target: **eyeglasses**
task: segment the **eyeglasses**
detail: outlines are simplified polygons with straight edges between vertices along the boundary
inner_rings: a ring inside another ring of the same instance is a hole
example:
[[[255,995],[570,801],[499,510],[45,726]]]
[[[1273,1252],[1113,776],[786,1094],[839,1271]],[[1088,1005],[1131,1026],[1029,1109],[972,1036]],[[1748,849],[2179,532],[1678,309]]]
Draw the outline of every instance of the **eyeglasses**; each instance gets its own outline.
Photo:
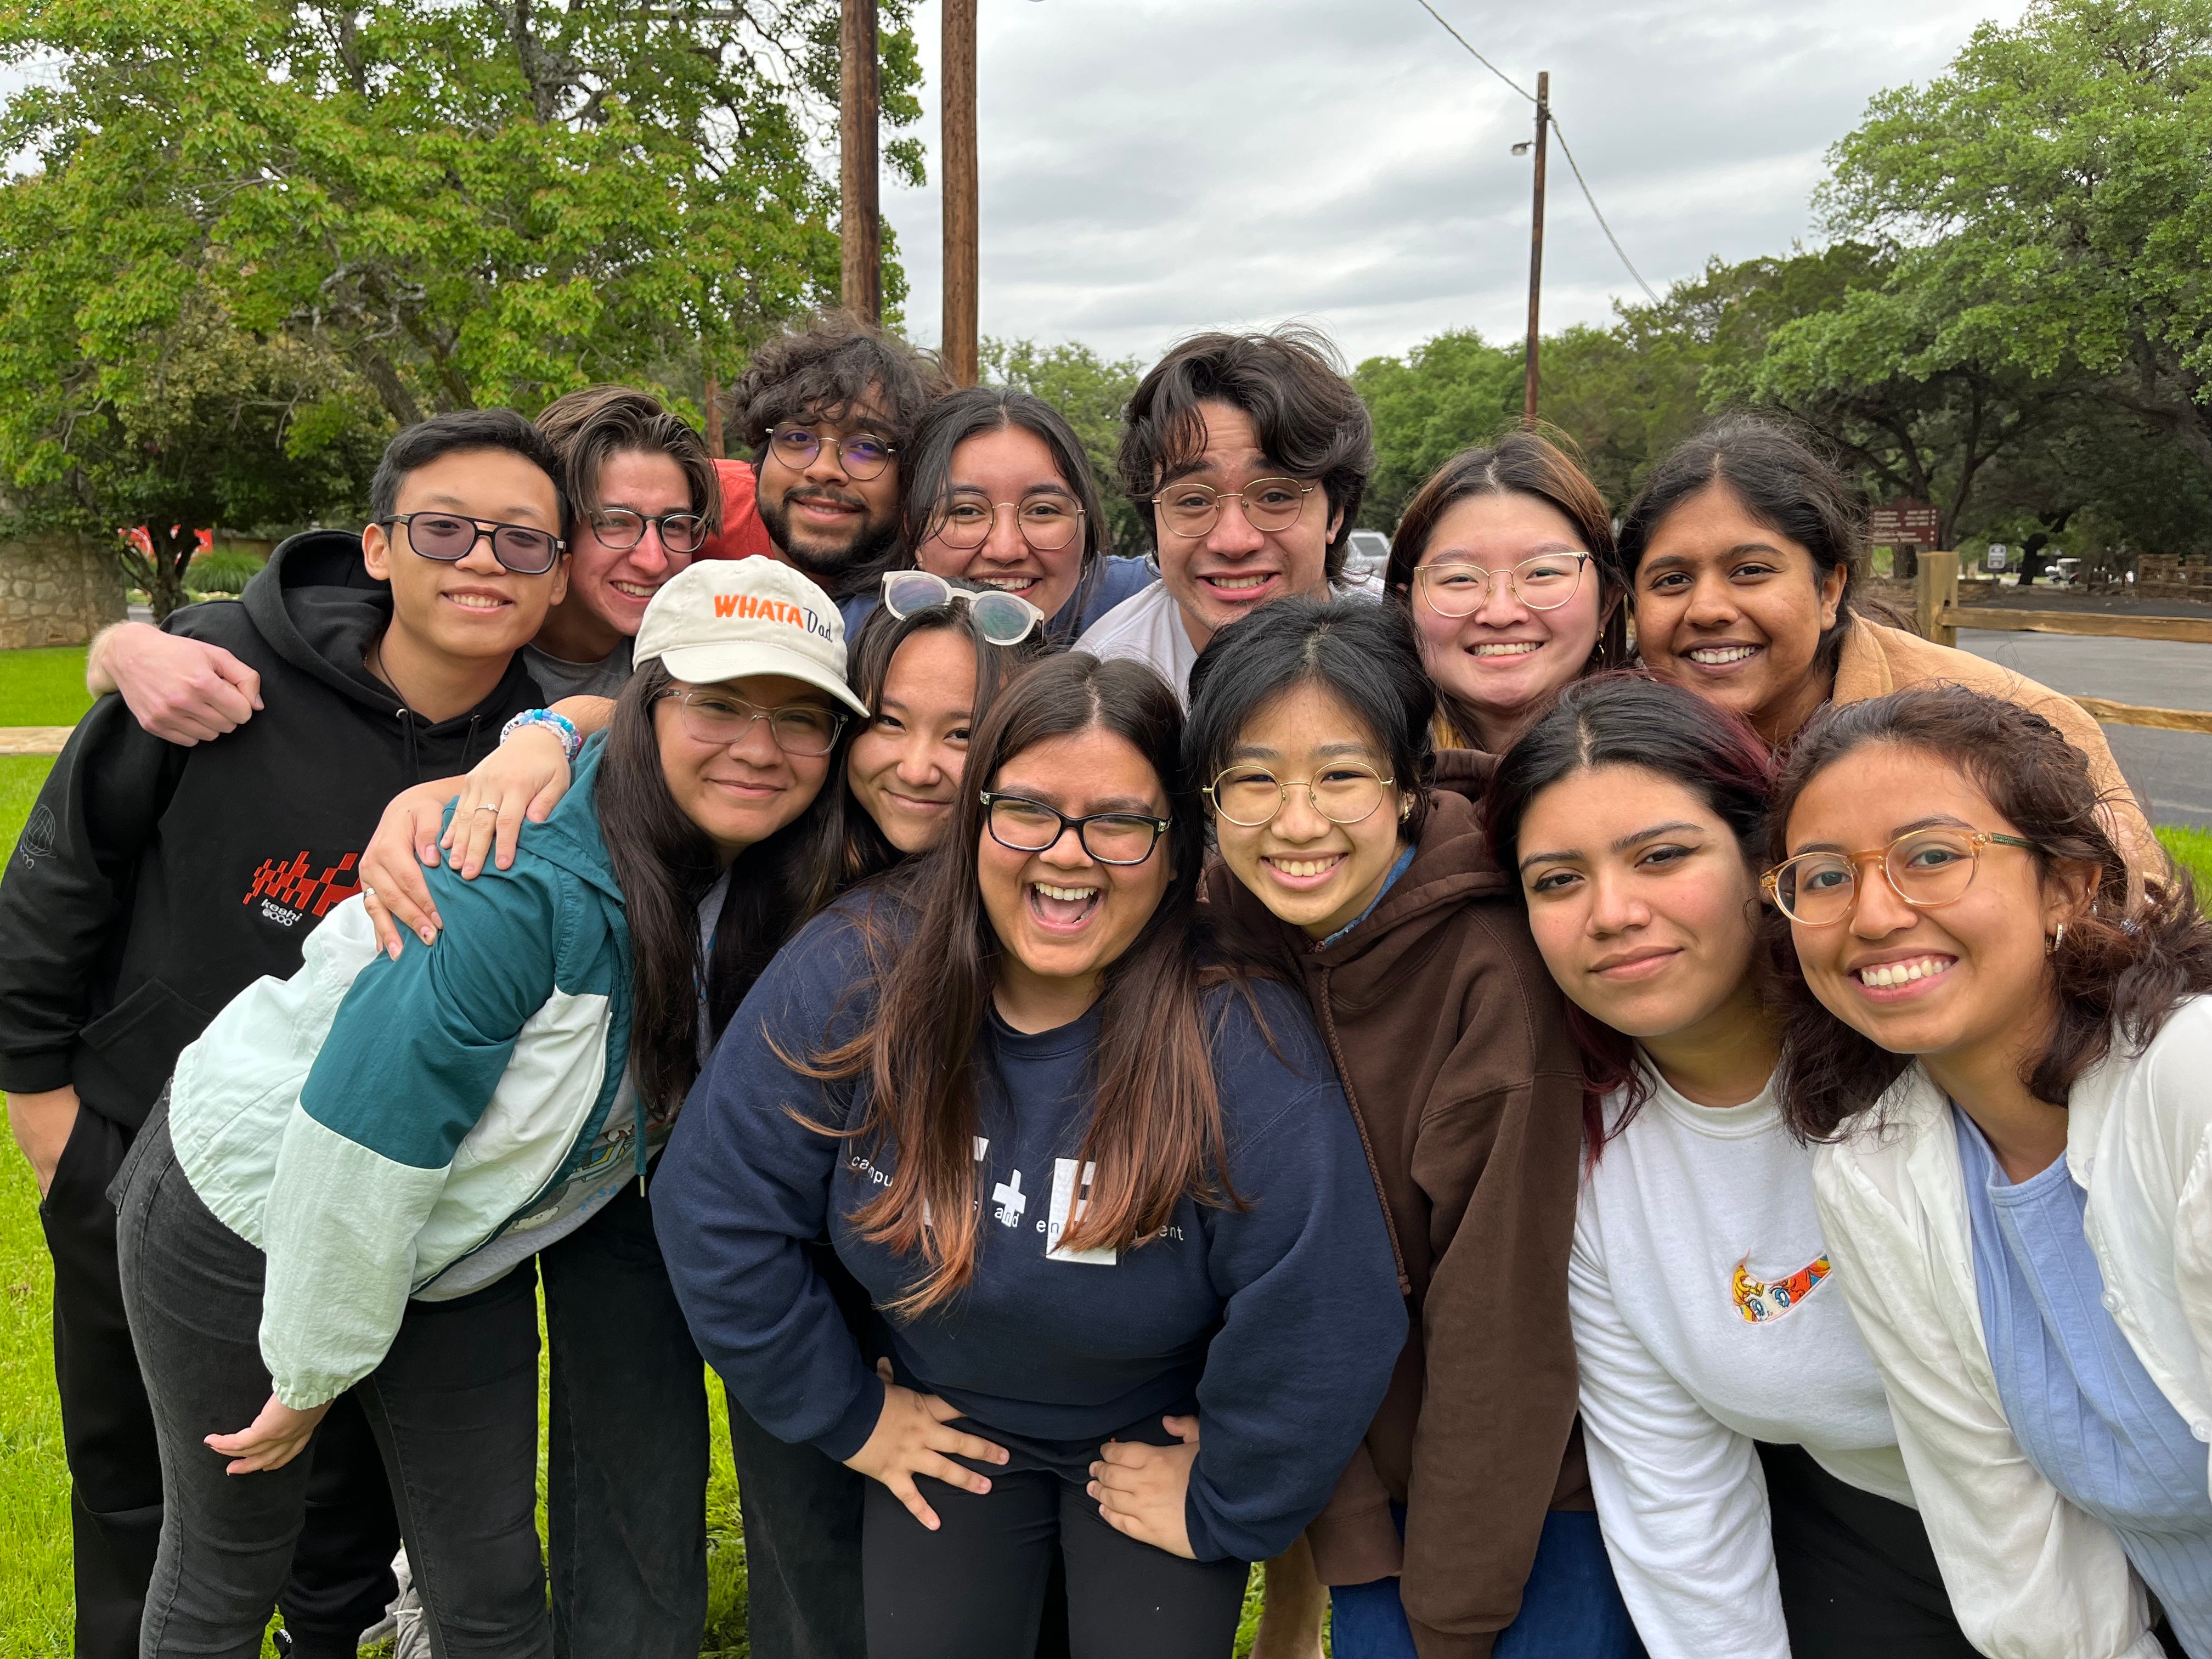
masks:
[[[890,464],[898,446],[868,434],[851,434],[836,441],[835,449],[846,476],[860,482],[875,478]],[[824,440],[811,429],[798,425],[776,428],[769,437],[769,447],[775,456],[796,471],[811,465],[820,453]]]
[[[1305,497],[1319,486],[1282,477],[1252,481],[1238,492],[1220,492],[1198,483],[1177,483],[1152,496],[1162,525],[1174,534],[1193,538],[1208,533],[1217,523],[1224,501],[1237,500],[1247,520],[1255,531],[1275,532],[1288,528],[1301,516]]]
[[[1494,570],[1470,563],[1453,562],[1419,566],[1413,573],[1415,585],[1431,610],[1440,616],[1462,618],[1480,610],[1487,599],[1493,582],[1502,576],[1513,596],[1528,610],[1551,610],[1564,605],[1574,597],[1590,554],[1577,551],[1536,556],[1503,570]]]
[[[726,748],[744,740],[756,720],[768,720],[773,741],[787,755],[818,757],[830,753],[845,721],[845,716],[817,704],[801,703],[764,710],[732,693],[715,689],[696,688],[671,694],[678,705],[680,723],[688,736],[703,744]]]
[[[1012,850],[1038,854],[1054,847],[1071,829],[1076,832],[1083,852],[1099,863],[1114,866],[1136,866],[1148,860],[1160,835],[1169,828],[1170,820],[1130,813],[1105,813],[1073,818],[1047,804],[1025,798],[986,792],[978,797],[987,810],[986,825],[994,841]]]
[[[522,525],[473,520],[448,514],[419,512],[394,515],[380,522],[387,528],[395,524],[407,526],[409,544],[417,555],[440,562],[457,562],[468,557],[480,541],[489,540],[495,560],[507,570],[520,575],[538,575],[551,571],[567,543],[543,530]]]
[[[648,526],[656,528],[664,549],[672,553],[691,554],[702,546],[707,536],[706,520],[702,515],[688,512],[647,516],[629,509],[613,508],[592,514],[590,523],[598,540],[610,550],[626,551],[639,545]]]
[[[936,537],[949,546],[968,550],[981,546],[988,538],[1000,508],[1012,511],[1018,532],[1027,546],[1037,552],[1056,551],[1067,546],[1081,528],[1085,515],[1082,510],[1050,496],[1040,496],[1021,502],[989,503],[975,498],[956,498],[945,510],[936,526]]]
[[[886,573],[882,580],[883,603],[894,617],[902,618],[927,609],[958,601],[968,605],[988,643],[1009,647],[1020,642],[1045,624],[1047,618],[1040,609],[1020,596],[996,590],[976,591],[955,586],[945,579],[927,571],[903,570]]]
[[[1903,835],[1887,847],[1847,854],[1826,851],[1801,854],[1778,865],[1761,878],[1764,892],[1791,921],[1808,927],[1827,927],[1844,921],[1856,908],[1858,866],[1878,859],[1885,878],[1899,899],[1915,908],[1936,908],[1956,901],[1967,891],[1977,872],[1981,848],[1994,844],[2033,850],[2036,843],[2004,834],[1929,829]]]
[[[1261,766],[1243,765],[1228,768],[1201,790],[1219,817],[1239,827],[1259,827],[1272,822],[1283,808],[1292,788],[1304,788],[1316,811],[1334,823],[1348,824],[1364,821],[1382,804],[1384,789],[1395,782],[1358,763],[1337,763],[1322,769],[1310,781],[1280,781]]]

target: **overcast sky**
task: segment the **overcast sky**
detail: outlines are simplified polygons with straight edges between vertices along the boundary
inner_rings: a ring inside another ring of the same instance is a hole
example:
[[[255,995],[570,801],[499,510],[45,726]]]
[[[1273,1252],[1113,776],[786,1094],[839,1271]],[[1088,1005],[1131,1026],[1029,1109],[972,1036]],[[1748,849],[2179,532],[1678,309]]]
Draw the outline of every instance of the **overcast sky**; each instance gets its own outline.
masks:
[[[1414,0],[980,0],[981,325],[985,336],[1083,340],[1109,355],[1151,358],[1172,339],[1201,327],[1303,319],[1328,330],[1352,361],[1407,349],[1447,328],[1473,326],[1498,339],[1525,329],[1530,164],[1510,147],[1531,135],[1533,108],[1469,56]],[[1577,0],[1568,5],[1431,0],[1471,43],[1528,88],[1547,69],[1559,123],[1627,255],[1655,289],[1698,270],[1711,255],[1737,260],[1817,238],[1809,199],[1827,146],[1855,125],[1873,94],[1938,73],[1982,19],[2016,21],[2020,0]],[[1555,145],[1551,157],[1544,297],[1545,328],[1610,320],[1613,297],[1638,291],[1597,228]],[[927,343],[940,335],[941,224],[937,187],[939,4],[919,5],[930,186],[885,189],[884,207],[910,283],[907,331]]]

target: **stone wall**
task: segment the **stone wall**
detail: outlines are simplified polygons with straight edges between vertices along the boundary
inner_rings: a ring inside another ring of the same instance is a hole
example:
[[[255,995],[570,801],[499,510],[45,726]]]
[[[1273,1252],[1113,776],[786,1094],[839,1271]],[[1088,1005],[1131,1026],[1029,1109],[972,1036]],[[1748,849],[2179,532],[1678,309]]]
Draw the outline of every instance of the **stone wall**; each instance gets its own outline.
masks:
[[[43,533],[0,541],[0,649],[86,644],[100,627],[125,617],[125,589],[116,556],[93,538],[59,533]]]

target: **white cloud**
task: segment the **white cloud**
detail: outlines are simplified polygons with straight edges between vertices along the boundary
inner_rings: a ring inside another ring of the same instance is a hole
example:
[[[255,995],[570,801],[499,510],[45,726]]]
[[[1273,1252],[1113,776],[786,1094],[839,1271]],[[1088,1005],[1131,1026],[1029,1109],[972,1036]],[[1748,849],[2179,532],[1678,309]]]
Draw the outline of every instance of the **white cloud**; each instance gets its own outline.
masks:
[[[1413,0],[991,0],[979,9],[982,330],[988,335],[1084,340],[1108,353],[1146,357],[1193,329],[1300,317],[1328,329],[1352,358],[1398,351],[1450,326],[1516,337],[1525,324],[1530,164],[1509,152],[1531,129],[1530,106],[1473,60]],[[1710,255],[1745,258],[1815,235],[1809,204],[1826,148],[1854,125],[1875,93],[1938,73],[1983,17],[2016,20],[2021,0],[1856,0],[1850,6],[1754,0],[1630,0],[1552,7],[1434,0],[1461,33],[1525,87],[1547,68],[1559,120],[1616,234],[1655,289],[1698,270]],[[1634,285],[1605,241],[1555,146],[1552,155],[1545,263],[1544,323],[1605,322]],[[930,186],[885,189],[884,204],[912,287],[905,313],[915,338],[936,339],[941,306],[936,86],[939,8],[921,8]]]

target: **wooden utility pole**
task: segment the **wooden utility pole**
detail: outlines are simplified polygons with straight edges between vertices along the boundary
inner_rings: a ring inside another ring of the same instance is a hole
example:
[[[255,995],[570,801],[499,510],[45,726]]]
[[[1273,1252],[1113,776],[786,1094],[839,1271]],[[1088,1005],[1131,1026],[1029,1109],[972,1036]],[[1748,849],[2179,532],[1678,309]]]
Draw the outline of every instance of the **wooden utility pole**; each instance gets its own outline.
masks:
[[[1547,128],[1549,125],[1548,96],[1548,70],[1538,75],[1534,156],[1533,210],[1524,398],[1524,425],[1532,430],[1538,422],[1540,381],[1540,307],[1544,228]]]
[[[877,0],[841,0],[841,181],[842,300],[845,307],[866,323],[880,324],[882,310],[881,246],[878,149],[879,87]]]
[[[944,242],[942,357],[945,371],[957,386],[973,386],[978,380],[979,192],[976,128],[976,0],[943,0],[943,33],[941,52],[943,207]]]

